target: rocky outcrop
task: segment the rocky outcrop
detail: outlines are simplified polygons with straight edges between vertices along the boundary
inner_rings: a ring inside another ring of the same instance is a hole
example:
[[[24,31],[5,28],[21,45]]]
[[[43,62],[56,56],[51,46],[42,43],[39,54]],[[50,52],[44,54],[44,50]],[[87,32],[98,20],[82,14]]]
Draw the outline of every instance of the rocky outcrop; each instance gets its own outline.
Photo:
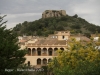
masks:
[[[66,11],[64,10],[45,10],[42,14],[42,18],[46,18],[53,17],[57,17],[66,16]]]

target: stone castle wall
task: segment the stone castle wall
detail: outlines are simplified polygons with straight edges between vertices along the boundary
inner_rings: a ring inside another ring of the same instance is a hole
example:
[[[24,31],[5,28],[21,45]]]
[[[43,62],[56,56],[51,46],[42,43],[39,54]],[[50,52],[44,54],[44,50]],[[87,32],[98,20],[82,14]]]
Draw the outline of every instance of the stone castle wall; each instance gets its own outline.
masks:
[[[66,16],[66,11],[64,10],[45,10],[42,14],[42,18],[46,18],[53,17],[57,17]]]

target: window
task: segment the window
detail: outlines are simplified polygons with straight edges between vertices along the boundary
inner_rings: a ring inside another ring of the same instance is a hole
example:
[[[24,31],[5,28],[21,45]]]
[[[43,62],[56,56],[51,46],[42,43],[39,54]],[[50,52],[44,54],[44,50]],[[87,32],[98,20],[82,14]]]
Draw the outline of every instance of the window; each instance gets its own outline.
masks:
[[[66,38],[64,37],[66,36],[62,36],[62,39]]]
[[[28,61],[28,66],[30,66],[30,61]]]

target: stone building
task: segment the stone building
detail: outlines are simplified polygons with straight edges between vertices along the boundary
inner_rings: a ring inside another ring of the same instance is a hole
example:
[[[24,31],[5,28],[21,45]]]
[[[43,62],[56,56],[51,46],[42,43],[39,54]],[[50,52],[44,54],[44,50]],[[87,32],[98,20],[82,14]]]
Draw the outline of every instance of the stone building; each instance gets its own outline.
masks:
[[[22,39],[20,40],[21,42],[23,46],[23,42],[24,44],[24,49],[26,46],[28,53],[25,55],[26,59],[25,63],[28,63],[33,66],[38,67],[44,66],[47,65],[47,64],[52,58],[57,56],[57,52],[55,51],[60,50],[64,51],[62,50],[68,50],[65,48],[67,48],[69,40],[71,39],[69,38],[74,38],[78,41],[80,41],[84,40],[88,42],[89,40],[90,42],[90,39],[84,36],[80,35],[70,35],[70,31],[57,31],[55,34],[51,35],[50,35],[47,37],[40,37],[34,36],[30,38],[28,36],[27,39],[26,38],[25,36],[23,39],[20,37]],[[27,41],[24,42],[22,41],[21,40],[25,39],[24,40],[26,39]]]
[[[64,10],[45,10],[42,14],[42,18],[46,18],[53,17],[57,17],[66,16],[66,11]]]
[[[58,31],[60,32],[56,32],[56,34],[48,36],[49,37],[34,37],[29,40],[28,39],[26,43],[25,41],[25,47],[27,48],[28,52],[25,57],[26,57],[26,59],[25,63],[28,63],[33,66],[39,67],[44,65],[48,65],[47,64],[53,57],[57,56],[57,55],[56,51],[59,50],[66,50],[67,46],[67,40],[68,40],[70,36],[70,32],[68,31]]]

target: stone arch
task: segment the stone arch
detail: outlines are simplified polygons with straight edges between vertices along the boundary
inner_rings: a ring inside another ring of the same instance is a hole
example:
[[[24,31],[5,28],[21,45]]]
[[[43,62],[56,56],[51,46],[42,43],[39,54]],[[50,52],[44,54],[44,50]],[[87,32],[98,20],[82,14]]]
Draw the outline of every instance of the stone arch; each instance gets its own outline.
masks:
[[[41,65],[41,59],[39,57],[37,60],[37,65]]]
[[[54,49],[50,48],[48,50],[48,55],[51,56],[53,55],[53,50]]]
[[[56,57],[57,53],[58,48],[54,48],[54,54]]]
[[[36,49],[34,47],[32,50],[32,55],[35,56],[36,54]]]
[[[64,48],[60,48],[60,50],[64,51]]]
[[[31,48],[28,48],[28,50],[27,54],[30,55],[31,55]]]
[[[58,50],[58,48],[54,48],[54,50]]]
[[[41,56],[41,48],[37,48],[37,55],[40,56]]]
[[[43,65],[47,65],[47,59],[45,57],[43,60]]]
[[[43,56],[47,56],[47,48],[43,48],[42,53]]]
[[[48,63],[51,62],[52,59],[50,57],[48,60]]]

